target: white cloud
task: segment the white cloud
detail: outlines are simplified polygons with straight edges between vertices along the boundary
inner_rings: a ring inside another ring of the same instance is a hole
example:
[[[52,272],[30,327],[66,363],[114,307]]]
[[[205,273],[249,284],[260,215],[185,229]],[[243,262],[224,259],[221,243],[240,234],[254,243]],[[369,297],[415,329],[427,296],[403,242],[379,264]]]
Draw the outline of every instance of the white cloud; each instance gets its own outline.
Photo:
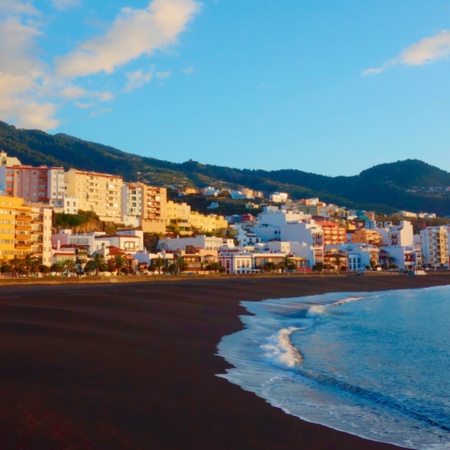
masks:
[[[61,97],[69,99],[77,99],[82,98],[86,96],[86,90],[76,86],[68,86],[61,91],[60,94]]]
[[[155,0],[145,9],[139,9],[124,8],[119,16],[105,35],[92,39],[82,44],[79,48],[58,60],[58,73],[63,76],[70,77],[84,76],[101,72],[112,73],[116,67],[124,64],[145,54],[149,55],[156,51],[176,42],[179,34],[184,31],[188,23],[200,9],[200,4],[192,0]]]
[[[46,75],[46,69],[44,65],[35,55],[36,51],[35,38],[41,34],[37,26],[31,26],[21,23],[17,17],[9,15],[6,19],[0,22],[0,34],[2,38],[0,42],[0,114],[2,118],[13,119],[18,126],[47,129],[57,127],[58,121],[53,118],[57,107],[49,101],[42,100],[41,96],[43,92]],[[28,6],[22,2],[21,6]],[[2,7],[8,6],[5,2]],[[20,8],[14,10],[19,11]]]
[[[153,75],[153,71],[151,70],[147,72],[143,72],[141,70],[126,74],[128,81],[124,89],[124,92],[130,92],[141,87],[147,83],[152,79]]]
[[[380,67],[378,68],[371,68],[362,72],[363,75],[367,75],[378,74],[383,72],[390,67],[395,65],[418,66],[429,64],[442,59],[447,58],[450,54],[450,31],[444,30],[430,37],[425,38],[405,49],[396,57],[389,60]]]
[[[404,50],[400,55],[400,63],[410,66],[422,65],[445,58],[450,55],[450,31],[441,31],[441,32],[433,36],[424,39]]]
[[[38,11],[32,4],[31,2],[26,2],[15,0],[0,0],[0,13],[4,15],[23,15],[21,14],[28,15],[40,15]]]
[[[71,8],[76,7],[81,4],[80,0],[53,0],[53,4],[57,9],[62,10],[67,10]]]
[[[101,89],[91,89],[97,80],[87,79],[86,88],[77,85],[77,78],[104,72],[108,74],[114,72],[116,68],[142,56],[148,56],[157,50],[162,50],[176,43],[180,34],[200,9],[201,5],[194,0],[154,0],[144,9],[124,8],[115,20],[103,35],[83,43],[72,52],[61,58],[53,61],[55,66],[43,62],[39,56],[48,52],[49,46],[44,53],[39,45],[41,39],[46,39],[46,19],[33,5],[32,0],[0,0],[0,120],[5,120],[25,128],[54,129],[60,124],[56,116],[59,106],[68,102],[79,108],[88,108],[92,110],[92,117],[109,112],[110,108],[99,108],[100,104],[114,99],[116,93]],[[155,72],[152,67],[149,72],[139,71],[127,74],[128,80],[126,91],[137,89],[155,77],[161,79],[169,77],[172,72]],[[55,7],[61,10],[80,5],[82,0],[50,0]],[[58,15],[54,15],[51,20],[58,20]]]

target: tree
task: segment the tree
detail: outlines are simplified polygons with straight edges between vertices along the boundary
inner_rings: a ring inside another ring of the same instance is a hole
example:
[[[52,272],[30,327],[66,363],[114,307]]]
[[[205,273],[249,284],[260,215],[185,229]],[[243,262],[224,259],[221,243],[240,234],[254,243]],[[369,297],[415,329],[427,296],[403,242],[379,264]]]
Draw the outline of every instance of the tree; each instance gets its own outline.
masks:
[[[210,262],[206,267],[207,270],[212,271],[215,273],[220,272],[224,269],[223,268],[218,262]]]
[[[63,268],[63,272],[65,272],[68,277],[69,275],[69,274],[74,272],[75,270],[75,261],[71,259],[66,259],[62,264]]]
[[[279,267],[285,272],[287,273],[290,270],[294,270],[296,266],[294,261],[290,259],[288,255],[286,255],[284,259],[284,260],[279,263]]]
[[[90,261],[87,262],[85,267],[85,271],[88,272],[95,272],[95,275],[98,276],[99,272],[107,270],[107,264],[103,255],[99,253],[95,253]]]
[[[36,257],[29,253],[25,255],[25,256],[21,261],[21,265],[23,269],[24,269],[27,276],[28,277],[29,276],[31,271],[37,269],[40,263],[40,259]]]
[[[165,260],[159,256],[158,257],[158,258],[152,260],[152,265],[158,272],[158,274],[161,274],[161,270],[165,265]]]
[[[127,269],[127,275],[128,273],[128,262],[126,256],[121,254],[117,254],[119,255],[115,255],[112,261],[112,264],[115,270],[116,270],[116,274],[119,275],[120,271],[125,268]]]

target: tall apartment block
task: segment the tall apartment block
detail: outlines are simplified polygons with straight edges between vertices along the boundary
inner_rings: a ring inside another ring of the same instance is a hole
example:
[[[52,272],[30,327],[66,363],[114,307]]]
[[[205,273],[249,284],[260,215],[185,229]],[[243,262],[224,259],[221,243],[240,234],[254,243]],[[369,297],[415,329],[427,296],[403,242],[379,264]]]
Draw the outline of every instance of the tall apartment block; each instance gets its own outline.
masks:
[[[422,262],[426,267],[437,268],[448,268],[449,264],[448,228],[445,226],[435,226],[433,227],[428,227],[420,232],[422,244]]]
[[[102,221],[120,223],[122,222],[121,209],[122,188],[123,182],[122,178],[118,176],[100,173],[83,171],[71,169],[65,173],[65,182],[67,186],[67,192],[68,196],[78,198],[78,206],[80,210],[95,212]]]
[[[52,208],[43,206],[34,206],[26,205],[23,199],[14,197],[0,196],[0,259],[7,259],[22,258],[28,254],[41,258],[42,264],[51,265],[51,258]]]
[[[161,233],[165,233],[166,229],[166,219],[167,215],[166,211],[167,197],[167,189],[162,187],[157,187],[145,185],[144,183],[137,183],[137,186],[142,187],[142,218],[141,227],[144,232]]]

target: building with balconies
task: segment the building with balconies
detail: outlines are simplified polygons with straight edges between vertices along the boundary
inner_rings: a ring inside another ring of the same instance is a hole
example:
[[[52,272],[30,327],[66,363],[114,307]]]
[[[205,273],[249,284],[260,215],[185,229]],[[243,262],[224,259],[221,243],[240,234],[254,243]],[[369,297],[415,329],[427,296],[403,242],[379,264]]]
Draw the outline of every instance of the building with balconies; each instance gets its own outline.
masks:
[[[65,173],[65,180],[68,196],[78,198],[78,206],[80,210],[87,211],[92,211],[96,213],[102,221],[118,223],[122,222],[121,206],[122,200],[122,188],[123,182],[122,178],[118,176],[100,173],[83,171],[71,169]]]
[[[439,269],[449,268],[449,257],[448,234],[448,228],[445,226],[435,226],[433,227],[428,227],[420,232],[422,247],[422,262],[425,267]]]

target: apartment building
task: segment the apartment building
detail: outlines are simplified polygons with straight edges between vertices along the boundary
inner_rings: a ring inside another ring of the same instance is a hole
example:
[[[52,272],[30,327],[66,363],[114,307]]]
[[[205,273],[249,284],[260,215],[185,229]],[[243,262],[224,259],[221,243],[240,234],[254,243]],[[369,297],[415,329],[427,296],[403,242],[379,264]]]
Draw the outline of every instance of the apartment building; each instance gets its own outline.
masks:
[[[143,187],[136,183],[125,183],[122,187],[122,208],[121,206],[122,222],[128,226],[141,227],[141,220],[143,205]]]
[[[359,243],[375,245],[380,246],[383,240],[381,235],[377,230],[371,229],[361,228],[352,233],[351,238],[351,243]]]
[[[67,190],[68,196],[78,198],[78,206],[80,210],[95,212],[102,221],[120,223],[122,222],[121,206],[122,190],[123,181],[121,177],[107,174],[92,172],[81,171],[76,169],[71,169],[65,173],[65,182],[67,185]]]
[[[32,255],[39,258],[44,265],[51,266],[52,262],[52,208],[44,205],[37,206],[31,205],[31,249],[30,251]]]
[[[190,225],[194,230],[202,232],[215,232],[221,230],[226,230],[228,227],[228,222],[223,216],[217,215],[204,215],[197,212],[191,211],[189,218]]]
[[[159,233],[166,233],[167,211],[167,189],[162,187],[149,186],[143,183],[136,184],[142,189],[142,206],[141,227],[144,232]]]
[[[0,186],[5,196],[22,198],[28,202],[48,202],[48,172],[49,168],[45,166],[36,167],[25,165],[19,165],[15,166],[0,166]]]
[[[29,254],[41,258],[42,263],[48,265],[51,261],[51,237],[52,209],[40,206],[34,207],[25,204],[22,198],[4,196],[0,196],[0,259],[8,260],[16,258],[22,258]]]
[[[344,243],[347,241],[346,229],[342,226],[335,222],[323,221],[325,222],[317,222],[320,227],[322,228],[324,245],[330,245]]]
[[[448,268],[449,266],[448,230],[446,226],[435,226],[433,227],[428,227],[420,232],[422,247],[422,262],[425,267],[434,268]]]

